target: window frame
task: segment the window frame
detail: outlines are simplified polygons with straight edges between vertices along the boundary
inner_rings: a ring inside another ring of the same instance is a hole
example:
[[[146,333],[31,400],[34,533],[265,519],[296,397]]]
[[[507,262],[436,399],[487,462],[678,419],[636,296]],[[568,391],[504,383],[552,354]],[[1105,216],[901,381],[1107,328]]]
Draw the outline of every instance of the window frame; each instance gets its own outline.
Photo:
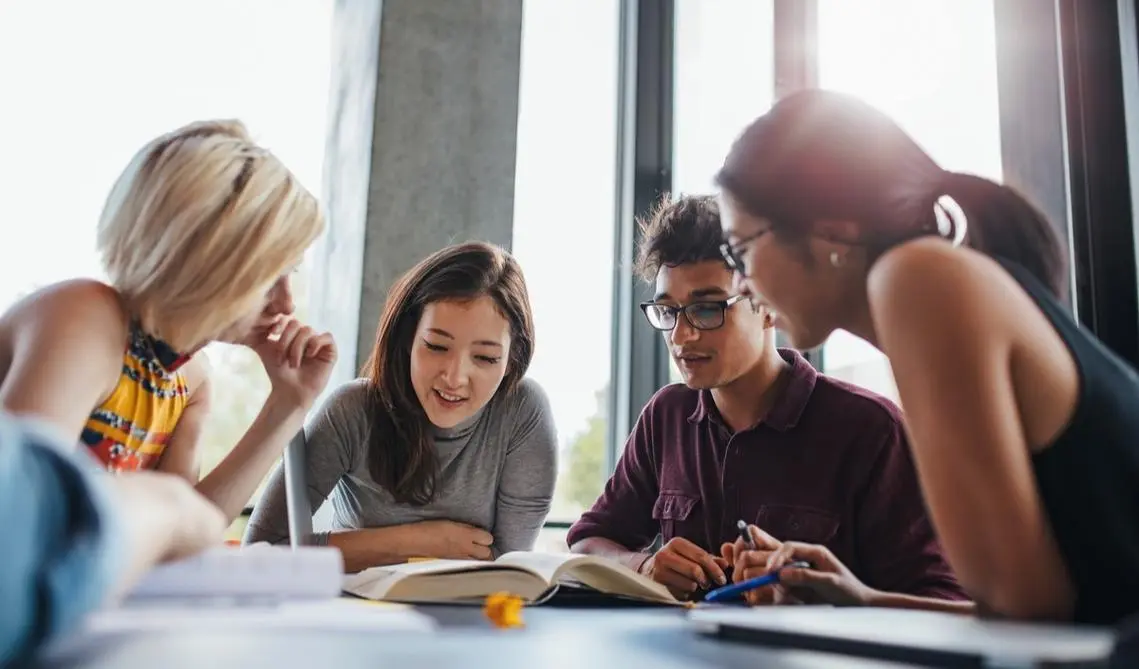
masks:
[[[621,3],[619,25],[617,167],[618,176],[614,270],[613,329],[606,477],[613,472],[628,435],[646,403],[659,388],[669,383],[668,353],[660,334],[640,322],[638,304],[651,298],[651,291],[632,270],[640,234],[636,219],[650,208],[660,195],[671,190],[672,181],[673,85],[673,36],[674,4],[672,0],[639,0]]]
[[[1139,114],[1139,15],[1135,0],[1095,3],[1074,0],[994,0],[1002,158],[1010,183],[1030,195],[1047,213],[1068,249],[1073,290],[1069,305],[1079,322],[1132,365],[1139,365],[1139,272],[1137,268],[1137,213],[1132,204],[1133,191],[1139,190],[1139,172],[1128,167],[1139,155]],[[650,396],[669,381],[667,350],[657,333],[635,321],[636,305],[647,290],[630,272],[638,235],[636,217],[671,186],[674,0],[638,0],[622,4],[619,110],[619,190],[614,272],[614,327],[608,465],[611,474],[630,429]],[[817,83],[817,0],[774,0],[774,65],[776,72],[776,98]],[[821,348],[807,355],[815,367],[825,369]]]

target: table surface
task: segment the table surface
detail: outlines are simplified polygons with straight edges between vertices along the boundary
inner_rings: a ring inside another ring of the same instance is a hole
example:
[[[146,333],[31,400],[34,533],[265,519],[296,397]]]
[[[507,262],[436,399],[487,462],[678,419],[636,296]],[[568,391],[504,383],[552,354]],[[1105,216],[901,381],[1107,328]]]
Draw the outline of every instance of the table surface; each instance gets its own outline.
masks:
[[[376,669],[382,667],[452,667],[500,669],[550,667],[689,669],[704,667],[787,669],[859,669],[904,666],[807,651],[770,649],[748,644],[720,640],[696,634],[686,624],[683,611],[672,609],[571,609],[542,607],[525,610],[525,629],[500,630],[491,628],[477,607],[433,606],[420,609],[440,622],[439,632],[388,634],[344,632],[279,633],[263,630],[226,633],[176,632],[70,640],[48,651],[35,666],[53,669],[119,667],[273,667],[277,669],[323,667]]]

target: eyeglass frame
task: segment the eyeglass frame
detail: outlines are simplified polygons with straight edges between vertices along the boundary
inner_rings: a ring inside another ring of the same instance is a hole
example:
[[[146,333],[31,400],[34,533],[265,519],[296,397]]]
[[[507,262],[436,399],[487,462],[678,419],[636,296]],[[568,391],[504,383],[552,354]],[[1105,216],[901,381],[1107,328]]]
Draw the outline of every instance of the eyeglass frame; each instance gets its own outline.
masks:
[[[680,322],[679,314],[683,314],[684,318],[692,328],[701,331],[712,331],[722,328],[726,322],[726,310],[746,298],[741,293],[722,300],[699,300],[680,307],[676,307],[653,301],[642,301],[639,305],[646,319],[652,328],[661,332],[672,332]],[[701,327],[694,322],[688,311],[691,308],[697,306],[714,306],[720,308],[721,320],[720,324],[714,327]],[[672,327],[664,328],[653,325],[652,320],[648,315],[648,307],[660,307],[672,310],[674,314],[674,323]]]
[[[729,270],[738,273],[742,278],[748,276],[741,256],[748,246],[752,244],[766,234],[773,230],[769,227],[762,230],[740,240],[736,243],[732,244],[726,241],[720,244],[719,248],[722,259]]]

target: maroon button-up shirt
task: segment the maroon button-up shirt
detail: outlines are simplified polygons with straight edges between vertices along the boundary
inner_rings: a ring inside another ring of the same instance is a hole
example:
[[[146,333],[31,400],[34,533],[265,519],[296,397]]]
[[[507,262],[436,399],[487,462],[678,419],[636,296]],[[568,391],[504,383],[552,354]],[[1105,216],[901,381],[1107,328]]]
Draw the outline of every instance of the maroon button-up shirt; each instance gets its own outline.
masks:
[[[876,394],[818,373],[797,352],[781,349],[780,353],[791,365],[789,382],[765,418],[754,426],[733,434],[719,415],[710,393],[672,384],[659,391],[646,406],[627,441],[617,468],[597,502],[569,531],[569,545],[594,535],[607,538],[633,550],[645,550],[660,533],[665,542],[681,536],[717,555],[722,543],[737,539],[737,519],[756,524],[782,542],[792,540],[826,545],[867,586],[887,591],[950,599],[966,598],[942,554],[926,512],[896,404]]]

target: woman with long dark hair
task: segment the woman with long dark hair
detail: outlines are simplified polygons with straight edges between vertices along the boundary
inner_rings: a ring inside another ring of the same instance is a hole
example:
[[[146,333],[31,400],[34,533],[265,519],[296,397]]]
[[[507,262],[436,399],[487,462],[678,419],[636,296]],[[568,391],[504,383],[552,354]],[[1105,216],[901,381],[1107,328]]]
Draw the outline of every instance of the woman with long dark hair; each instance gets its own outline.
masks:
[[[419,557],[489,559],[500,553],[531,548],[549,510],[556,472],[556,437],[547,396],[534,381],[524,378],[534,350],[533,317],[523,276],[516,259],[495,245],[473,242],[446,247],[420,262],[392,287],[379,323],[376,342],[361,378],[337,389],[306,427],[308,495],[313,512],[332,494],[334,531],[317,534],[318,541],[340,548],[348,572]],[[283,470],[279,466],[254,511],[245,540],[283,542],[288,536]]]
[[[1038,210],[1011,188],[977,177],[943,170],[891,119],[850,96],[814,90],[787,96],[747,128],[733,146],[717,178],[722,194],[725,261],[736,270],[745,295],[776,312],[776,323],[799,349],[820,346],[835,329],[845,329],[881,349],[892,366],[926,503],[951,566],[981,611],[1017,618],[1111,623],[1139,609],[1139,379],[1130,367],[1074,322],[1064,304],[1068,276],[1054,229]],[[742,555],[738,573],[752,575],[804,558],[813,568],[785,570],[782,591],[799,599],[929,608],[930,602],[868,590],[826,551],[817,546],[784,544],[771,555]]]

